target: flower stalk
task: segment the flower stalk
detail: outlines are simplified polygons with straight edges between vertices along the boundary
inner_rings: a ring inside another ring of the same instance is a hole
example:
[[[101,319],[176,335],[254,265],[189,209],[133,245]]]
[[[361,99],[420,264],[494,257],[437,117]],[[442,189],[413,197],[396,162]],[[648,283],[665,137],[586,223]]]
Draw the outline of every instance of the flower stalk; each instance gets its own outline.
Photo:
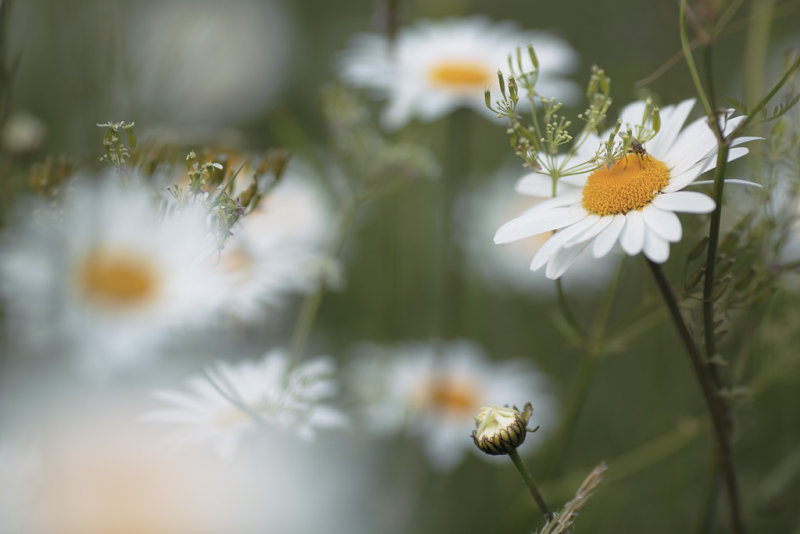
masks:
[[[531,475],[516,449],[514,449],[508,454],[514,465],[517,469],[524,481],[531,495],[548,523],[552,522],[553,516],[545,500],[534,481]]]
[[[745,533],[741,513],[737,478],[734,466],[730,441],[730,422],[728,405],[715,386],[714,379],[690,333],[683,319],[674,294],[659,264],[647,260],[648,265],[658,286],[673,322],[680,336],[700,386],[711,419],[719,457],[719,466],[724,478],[729,501],[732,529],[737,534]]]

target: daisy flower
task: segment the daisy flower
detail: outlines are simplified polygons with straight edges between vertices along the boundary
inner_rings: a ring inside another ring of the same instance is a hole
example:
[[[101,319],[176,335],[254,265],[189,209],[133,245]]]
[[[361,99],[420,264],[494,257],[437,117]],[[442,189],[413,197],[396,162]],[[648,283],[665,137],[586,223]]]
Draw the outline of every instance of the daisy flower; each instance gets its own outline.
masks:
[[[305,171],[294,166],[260,202],[254,211],[242,218],[233,231],[220,255],[220,267],[225,277],[227,287],[224,306],[227,312],[241,320],[260,321],[268,310],[279,307],[289,294],[313,292],[322,278],[336,275],[337,263],[324,253],[329,237],[330,221],[334,216],[326,198]]]
[[[561,277],[584,250],[590,250],[594,258],[601,258],[610,252],[618,241],[625,254],[632,255],[642,253],[652,262],[663,263],[669,258],[669,244],[680,241],[683,228],[676,213],[709,213],[715,209],[715,202],[705,194],[682,190],[694,182],[699,175],[716,167],[717,142],[704,117],[682,128],[695,100],[687,100],[676,106],[667,106],[660,111],[661,129],[645,146],[646,154],[630,153],[609,167],[564,177],[559,180],[555,197],[537,204],[518,217],[502,225],[494,236],[494,243],[505,244],[546,232],[556,231],[536,253],[530,266],[531,270],[545,269],[545,275],[553,280]],[[550,176],[535,172],[524,177],[517,185],[517,191],[536,195],[553,189]],[[591,134],[575,155],[582,161],[590,161],[608,133],[598,136]],[[637,102],[627,106],[620,115],[623,123],[638,124],[645,109],[645,102]],[[726,116],[724,133],[729,134],[744,118]],[[735,147],[730,150],[729,161],[745,155],[747,148]],[[739,138],[732,144],[737,145],[754,138]]]
[[[343,54],[340,65],[341,76],[352,85],[372,90],[388,101],[383,118],[389,128],[400,128],[414,117],[424,121],[433,121],[460,107],[472,107],[489,118],[494,115],[485,108],[484,92],[487,88],[498,92],[497,67],[507,64],[508,57],[517,47],[534,44],[543,75],[537,85],[542,94],[560,94],[565,101],[579,94],[575,85],[559,77],[571,72],[576,62],[576,55],[566,42],[547,33],[520,30],[512,23],[493,23],[482,16],[463,19],[448,19],[440,22],[420,21],[410,27],[401,29],[391,44],[384,35],[357,35],[350,50]]]
[[[466,266],[482,278],[494,289],[541,296],[554,295],[554,284],[544,276],[532,276],[524,263],[537,252],[553,232],[545,232],[503,247],[499,251],[492,241],[492,237],[499,226],[510,218],[518,216],[531,206],[531,202],[540,202],[551,196],[549,191],[535,191],[525,196],[516,195],[508,180],[514,181],[519,174],[506,169],[487,179],[483,179],[478,187],[460,198],[456,208],[457,227],[464,229],[455,236],[464,252]],[[578,260],[568,276],[569,283],[587,289],[603,287],[613,273],[618,257],[611,254],[598,263],[585,251]]]
[[[479,347],[467,341],[454,341],[438,347],[435,343],[403,345],[392,349],[368,344],[358,348],[351,374],[352,388],[363,410],[366,423],[377,433],[394,433],[406,428],[414,435],[420,436],[429,459],[436,469],[451,469],[460,462],[467,450],[479,453],[468,436],[474,428],[474,417],[483,405],[524,404],[529,401],[533,403],[535,421],[547,430],[555,420],[555,404],[546,378],[525,361],[491,362]]]
[[[116,178],[108,176],[96,182],[81,178],[70,185],[64,200],[55,212],[43,203],[33,203],[17,215],[16,223],[0,243],[0,294],[4,298],[10,326],[29,343],[29,350],[48,352],[57,347],[59,353],[73,353],[80,357],[90,373],[102,376],[151,357],[169,332],[182,327],[203,324],[216,314],[222,285],[208,261],[215,245],[207,224],[207,215],[198,202],[163,214],[153,190],[132,177],[130,187],[122,187]]]
[[[221,457],[229,459],[235,455],[243,435],[254,431],[259,423],[290,430],[306,440],[314,438],[316,428],[332,428],[344,426],[347,418],[338,410],[322,402],[336,394],[337,383],[331,378],[336,368],[329,358],[313,359],[292,370],[288,369],[288,357],[285,351],[277,350],[267,354],[260,362],[242,362],[235,365],[219,363],[204,376],[195,376],[188,380],[188,392],[172,391],[156,391],[154,396],[171,407],[151,411],[141,416],[143,420],[175,424],[182,427],[171,435],[176,446],[183,446],[188,443],[212,442]]]

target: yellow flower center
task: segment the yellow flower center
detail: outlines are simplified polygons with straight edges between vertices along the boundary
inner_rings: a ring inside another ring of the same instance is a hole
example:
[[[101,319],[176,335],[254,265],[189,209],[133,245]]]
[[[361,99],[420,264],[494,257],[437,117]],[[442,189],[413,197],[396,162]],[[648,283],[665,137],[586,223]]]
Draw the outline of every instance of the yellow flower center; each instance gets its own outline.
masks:
[[[481,90],[490,85],[492,77],[492,72],[484,65],[473,61],[461,60],[446,60],[435,64],[430,68],[428,74],[431,82],[436,86],[448,88],[462,88],[471,89],[476,88]]]
[[[583,189],[583,206],[587,211],[602,216],[616,214],[624,214],[634,210],[639,210],[650,204],[655,196],[668,184],[670,176],[668,167],[662,162],[647,155],[628,154],[608,169],[603,167],[590,174]]]
[[[77,281],[80,292],[86,299],[102,305],[118,308],[134,308],[143,305],[156,296],[160,283],[156,266],[147,258],[131,251],[111,250],[96,248],[89,252],[79,265],[77,272]]]
[[[424,408],[440,411],[447,415],[458,417],[463,416],[472,416],[481,403],[479,388],[475,383],[464,379],[448,376],[432,377],[425,385],[420,393],[418,400]]]

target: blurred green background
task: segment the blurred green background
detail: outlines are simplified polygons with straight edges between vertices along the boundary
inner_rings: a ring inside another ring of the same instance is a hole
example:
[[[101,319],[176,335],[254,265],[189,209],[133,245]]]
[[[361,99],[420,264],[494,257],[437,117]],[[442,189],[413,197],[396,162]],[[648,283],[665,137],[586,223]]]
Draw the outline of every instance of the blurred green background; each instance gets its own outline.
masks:
[[[281,145],[300,158],[319,157],[331,143],[320,110],[320,92],[336,76],[336,58],[354,33],[380,30],[379,9],[373,1],[159,2],[17,0],[11,3],[5,64],[18,60],[5,116],[29,112],[45,125],[45,143],[23,153],[4,153],[0,167],[8,192],[4,208],[25,184],[28,166],[49,156],[68,155],[77,165],[96,165],[101,133],[94,123],[110,120],[135,121],[140,139],[179,139],[184,145],[217,144],[257,151]],[[466,110],[428,125],[411,125],[405,134],[431,147],[443,168],[442,179],[413,183],[362,214],[345,250],[347,289],[327,295],[312,338],[315,349],[342,356],[358,341],[392,342],[440,337],[473,339],[496,359],[530,358],[553,379],[566,402],[584,351],[559,333],[560,313],[552,298],[494,290],[459,261],[442,270],[443,251],[455,251],[451,236],[446,235],[438,205],[447,179],[464,191],[475,189],[502,167],[517,165],[502,128]],[[710,483],[710,432],[700,392],[666,312],[653,311],[648,327],[596,362],[595,375],[569,442],[557,450],[546,447],[527,460],[555,508],[565,501],[595,464],[609,462],[607,478],[578,520],[578,532],[695,532]],[[724,354],[750,353],[740,385],[753,388],[737,402],[735,452],[749,532],[800,532],[800,407],[797,356],[800,318],[796,284],[780,287],[769,299],[731,313],[731,331],[722,344]],[[581,63],[572,80],[584,85],[591,64],[601,65],[612,78],[615,108],[647,94],[667,105],[694,96],[687,69],[681,61],[645,86],[636,83],[654,73],[679,51],[678,3],[670,0],[573,2],[430,0],[398,1],[401,25],[420,19],[483,14],[497,21],[512,20],[522,28],[548,30],[566,39],[578,52]],[[429,472],[419,451],[399,441],[387,457],[399,459],[377,467],[395,487],[364,507],[390,507],[393,493],[412,495],[404,532],[531,532],[540,520],[512,466],[488,464],[471,457],[454,473]],[[800,1],[744,2],[712,50],[716,94],[742,98],[746,76],[743,64],[752,10],[771,4],[769,51],[761,73],[767,86],[779,73],[784,51],[800,46]],[[161,24],[206,17],[221,21],[226,11],[251,15],[227,20],[221,40],[175,51],[142,31],[157,3],[171,7]],[[657,310],[660,302],[641,258],[625,259],[608,328],[623,329],[643,310]],[[141,95],[132,90],[139,65],[169,57],[202,69],[191,83],[198,92],[210,88],[213,95],[194,104],[173,99],[182,86],[156,83]],[[256,24],[248,54],[240,59],[246,75],[237,84],[235,66],[215,64],[214,47],[242,38],[246,19]],[[686,253],[705,228],[692,222],[682,243],[674,247],[665,271],[676,286],[681,286]],[[603,294],[572,288],[567,281],[566,292],[579,320],[588,326]],[[720,498],[716,532],[726,532],[725,502]],[[745,163],[735,166],[731,176],[746,177],[753,174]],[[404,473],[408,464],[419,465],[416,478]],[[742,196],[734,199],[756,210],[757,204]],[[697,10],[722,2],[695,2]],[[455,144],[461,157],[447,156]],[[137,57],[137,48],[156,56]]]

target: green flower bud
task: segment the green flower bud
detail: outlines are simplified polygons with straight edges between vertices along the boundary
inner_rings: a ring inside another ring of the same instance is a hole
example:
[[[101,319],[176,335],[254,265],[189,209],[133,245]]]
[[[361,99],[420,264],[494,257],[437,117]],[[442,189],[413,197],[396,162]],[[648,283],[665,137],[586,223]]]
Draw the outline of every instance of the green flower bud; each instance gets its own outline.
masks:
[[[524,442],[528,431],[527,426],[533,411],[530,403],[526,403],[522,412],[516,408],[489,406],[483,406],[475,417],[476,429],[472,433],[472,437],[476,446],[485,453],[492,455],[501,455],[508,454]]]

